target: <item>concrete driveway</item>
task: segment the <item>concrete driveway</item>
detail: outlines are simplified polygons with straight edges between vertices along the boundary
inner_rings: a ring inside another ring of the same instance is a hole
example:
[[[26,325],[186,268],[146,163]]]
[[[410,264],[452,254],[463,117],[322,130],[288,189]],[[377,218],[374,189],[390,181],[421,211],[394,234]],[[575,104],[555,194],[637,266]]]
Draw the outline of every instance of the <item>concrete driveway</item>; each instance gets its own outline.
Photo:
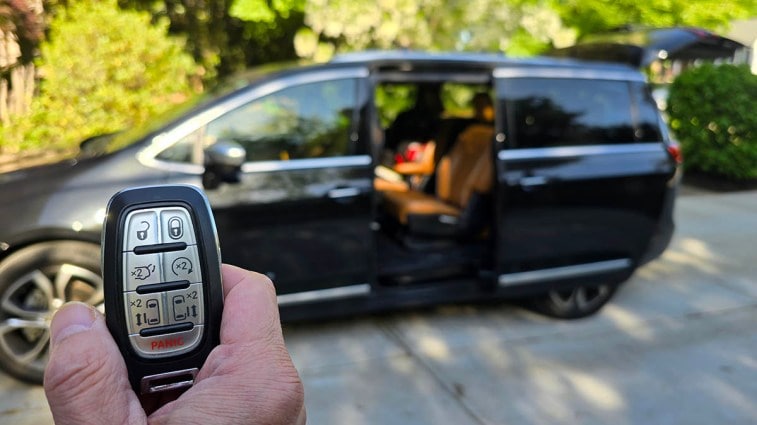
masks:
[[[309,424],[700,424],[757,424],[757,219],[757,192],[718,194],[687,190],[678,202],[676,239],[662,258],[641,269],[608,306],[592,318],[572,322],[550,320],[515,306],[504,304],[484,306],[463,305],[305,325],[287,326],[285,332],[287,343],[305,383]],[[44,424],[52,422],[41,388],[24,385],[0,374],[0,424]]]

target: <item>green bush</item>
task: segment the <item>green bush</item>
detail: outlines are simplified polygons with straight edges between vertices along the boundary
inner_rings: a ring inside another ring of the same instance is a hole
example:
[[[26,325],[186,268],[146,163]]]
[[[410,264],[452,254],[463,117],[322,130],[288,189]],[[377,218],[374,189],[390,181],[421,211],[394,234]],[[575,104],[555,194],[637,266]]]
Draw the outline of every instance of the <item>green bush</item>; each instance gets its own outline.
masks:
[[[670,88],[668,103],[668,110],[671,120],[671,127],[682,146],[685,169],[698,171],[734,180],[750,180],[757,179],[757,76],[753,75],[747,66],[722,65],[718,66],[707,64],[684,72],[674,81]]]
[[[189,55],[184,52],[181,41],[167,36],[167,21],[152,25],[148,13],[118,10],[115,0],[99,1],[80,0],[69,2],[67,7],[59,9],[51,24],[48,39],[41,47],[39,94],[32,101],[30,113],[25,116],[15,117],[11,124],[0,130],[0,144],[6,152],[33,149],[68,151],[74,149],[81,140],[89,136],[118,130],[141,124],[150,117],[163,112],[186,100],[192,93],[189,80],[198,69]]]

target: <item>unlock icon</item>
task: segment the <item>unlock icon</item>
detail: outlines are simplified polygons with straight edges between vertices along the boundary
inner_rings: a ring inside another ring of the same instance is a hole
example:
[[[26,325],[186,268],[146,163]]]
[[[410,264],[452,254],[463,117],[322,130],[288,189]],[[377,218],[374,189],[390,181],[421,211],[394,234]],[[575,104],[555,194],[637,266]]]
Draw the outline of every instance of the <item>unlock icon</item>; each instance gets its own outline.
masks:
[[[146,240],[148,235],[147,231],[149,230],[150,226],[150,224],[146,221],[142,221],[140,224],[144,226],[144,229],[140,230],[137,230],[136,235],[137,233],[137,238],[142,241]]]

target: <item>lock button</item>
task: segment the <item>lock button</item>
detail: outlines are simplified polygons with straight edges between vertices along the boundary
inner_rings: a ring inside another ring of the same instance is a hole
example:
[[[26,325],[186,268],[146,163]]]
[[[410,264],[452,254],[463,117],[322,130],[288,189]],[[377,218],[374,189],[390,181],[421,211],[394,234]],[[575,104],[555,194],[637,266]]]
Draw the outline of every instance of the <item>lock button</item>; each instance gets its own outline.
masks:
[[[165,208],[160,210],[161,238],[162,243],[183,242],[188,245],[192,245],[196,244],[194,234],[194,228],[188,212],[185,208],[176,207],[174,208]]]
[[[144,245],[150,245],[159,243],[159,231],[156,212],[148,210],[142,210],[130,213],[126,219],[126,234],[124,240],[124,251],[132,251],[134,247]]]

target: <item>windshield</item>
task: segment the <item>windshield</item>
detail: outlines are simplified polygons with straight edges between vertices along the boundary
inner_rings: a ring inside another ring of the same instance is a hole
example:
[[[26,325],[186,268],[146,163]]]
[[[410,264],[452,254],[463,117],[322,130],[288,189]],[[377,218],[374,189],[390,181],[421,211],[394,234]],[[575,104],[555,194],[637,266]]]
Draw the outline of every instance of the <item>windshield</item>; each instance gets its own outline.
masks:
[[[211,100],[211,93],[209,92],[194,96],[188,101],[157,116],[151,119],[146,123],[140,126],[133,127],[124,131],[97,136],[84,140],[80,147],[80,155],[90,156],[108,154],[122,149],[142,140],[149,135],[168,125],[192,109]]]

